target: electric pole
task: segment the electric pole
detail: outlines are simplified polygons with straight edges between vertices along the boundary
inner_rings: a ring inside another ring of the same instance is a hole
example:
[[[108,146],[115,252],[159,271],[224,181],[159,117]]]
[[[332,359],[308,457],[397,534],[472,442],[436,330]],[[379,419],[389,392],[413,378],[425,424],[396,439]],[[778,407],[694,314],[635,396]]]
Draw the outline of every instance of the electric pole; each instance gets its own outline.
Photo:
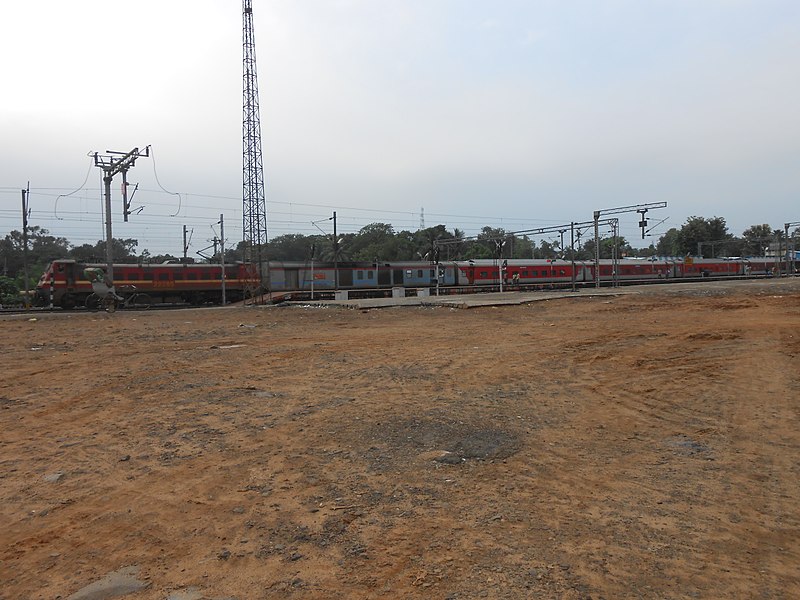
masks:
[[[182,261],[184,265],[188,264],[188,259],[187,254],[188,250],[187,237],[187,226],[183,224],[183,259]]]
[[[27,189],[21,189],[22,197],[23,249],[23,264],[24,286],[25,297],[24,300],[24,306],[28,309],[30,300],[29,292],[28,269],[28,222],[29,210],[28,206],[29,194],[29,181],[27,187]]]
[[[125,181],[127,171],[134,166],[137,158],[149,156],[149,146],[147,146],[142,154],[137,147],[126,153],[107,150],[105,155],[101,155],[97,152],[93,153],[95,166],[100,167],[103,171],[104,192],[106,221],[106,248],[107,276],[113,288],[113,246],[111,204],[111,184],[114,176],[122,172]],[[126,222],[128,210],[126,186],[123,186],[124,204],[123,212]]]
[[[222,305],[225,306],[226,302],[226,294],[225,259],[225,248],[224,225],[224,218],[223,214],[220,214],[220,252],[221,274]]]
[[[790,251],[789,236],[789,228],[795,226],[800,225],[800,220],[795,222],[788,222],[784,224],[784,236],[786,241],[787,253],[787,275],[792,275],[795,273],[796,251],[796,244],[794,238],[792,240],[791,250]]]
[[[338,246],[337,223],[337,218],[335,210],[332,217],[333,223],[333,241],[334,263],[334,271],[335,287],[335,291],[338,291],[339,287],[338,260],[339,255]]]

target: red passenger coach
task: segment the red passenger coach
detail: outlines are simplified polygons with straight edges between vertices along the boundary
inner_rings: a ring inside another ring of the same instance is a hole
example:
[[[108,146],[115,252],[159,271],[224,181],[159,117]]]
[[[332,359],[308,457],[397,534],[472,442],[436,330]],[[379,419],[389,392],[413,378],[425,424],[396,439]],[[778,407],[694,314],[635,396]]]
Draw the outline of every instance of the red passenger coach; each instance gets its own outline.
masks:
[[[572,280],[573,272],[572,262],[561,259],[536,259],[526,260],[522,259],[494,260],[479,259],[465,262],[457,262],[458,276],[460,284],[465,285],[484,286],[499,285],[501,281],[505,285],[516,284],[534,285],[539,284],[568,283]],[[576,280],[582,280],[583,263],[577,262],[575,266]]]
[[[114,286],[119,294],[130,290],[149,295],[154,303],[186,303],[193,304],[220,303],[222,298],[222,269],[220,265],[206,264],[115,264],[114,269]],[[52,304],[66,308],[84,305],[86,299],[93,291],[91,282],[84,276],[84,269],[92,267],[106,270],[103,264],[80,263],[73,260],[57,260],[50,264],[37,285],[37,296],[40,304],[50,304],[52,294]],[[225,265],[225,282],[227,301],[241,300],[249,285],[258,279],[251,266],[244,264]]]

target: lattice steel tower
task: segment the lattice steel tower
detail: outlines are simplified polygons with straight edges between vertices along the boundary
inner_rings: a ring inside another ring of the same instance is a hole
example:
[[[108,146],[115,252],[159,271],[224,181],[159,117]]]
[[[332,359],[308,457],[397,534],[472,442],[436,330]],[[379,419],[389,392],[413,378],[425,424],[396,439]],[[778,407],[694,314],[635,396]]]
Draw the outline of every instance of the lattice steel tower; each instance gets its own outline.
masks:
[[[243,0],[243,239],[245,243],[245,261],[256,262],[262,287],[265,279],[262,268],[267,240],[266,211],[262,153],[260,118],[257,79],[255,42],[252,9],[252,0]]]

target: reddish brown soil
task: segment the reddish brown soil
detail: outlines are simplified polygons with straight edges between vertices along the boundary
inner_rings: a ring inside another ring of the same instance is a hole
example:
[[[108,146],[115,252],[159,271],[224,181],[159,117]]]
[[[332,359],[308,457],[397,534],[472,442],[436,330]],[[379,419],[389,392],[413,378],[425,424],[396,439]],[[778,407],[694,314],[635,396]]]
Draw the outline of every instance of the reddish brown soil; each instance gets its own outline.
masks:
[[[697,287],[680,293],[661,288],[633,296],[555,300],[516,307],[469,309],[400,308],[365,311],[324,308],[244,308],[138,313],[49,315],[0,319],[3,372],[0,384],[0,599],[65,598],[112,571],[135,564],[148,587],[129,598],[161,600],[192,585],[201,598],[776,598],[800,598],[800,285],[799,281]]]

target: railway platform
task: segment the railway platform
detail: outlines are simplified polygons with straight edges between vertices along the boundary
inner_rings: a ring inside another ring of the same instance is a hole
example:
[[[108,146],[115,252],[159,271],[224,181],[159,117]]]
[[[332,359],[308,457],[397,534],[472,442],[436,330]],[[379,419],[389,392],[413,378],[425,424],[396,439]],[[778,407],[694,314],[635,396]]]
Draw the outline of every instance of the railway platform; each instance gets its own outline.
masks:
[[[302,306],[334,306],[355,309],[371,309],[397,307],[412,307],[416,306],[425,307],[446,307],[463,309],[493,306],[512,306],[541,301],[566,298],[584,298],[598,296],[616,296],[638,292],[631,289],[610,288],[604,289],[576,291],[539,291],[523,292],[513,291],[498,293],[480,293],[460,295],[420,296],[380,298],[337,300],[291,301],[287,304]]]
[[[737,279],[733,280],[706,279],[690,282],[665,282],[659,285],[634,285],[612,288],[586,288],[576,292],[569,290],[523,291],[513,291],[456,295],[427,296],[423,295],[418,296],[343,300],[287,301],[286,304],[301,306],[335,306],[362,310],[406,306],[468,308],[496,306],[512,306],[548,300],[568,298],[610,297],[634,294],[656,294],[723,295],[735,288],[751,289],[753,293],[793,293],[800,290],[800,278],[796,277],[780,278]]]

